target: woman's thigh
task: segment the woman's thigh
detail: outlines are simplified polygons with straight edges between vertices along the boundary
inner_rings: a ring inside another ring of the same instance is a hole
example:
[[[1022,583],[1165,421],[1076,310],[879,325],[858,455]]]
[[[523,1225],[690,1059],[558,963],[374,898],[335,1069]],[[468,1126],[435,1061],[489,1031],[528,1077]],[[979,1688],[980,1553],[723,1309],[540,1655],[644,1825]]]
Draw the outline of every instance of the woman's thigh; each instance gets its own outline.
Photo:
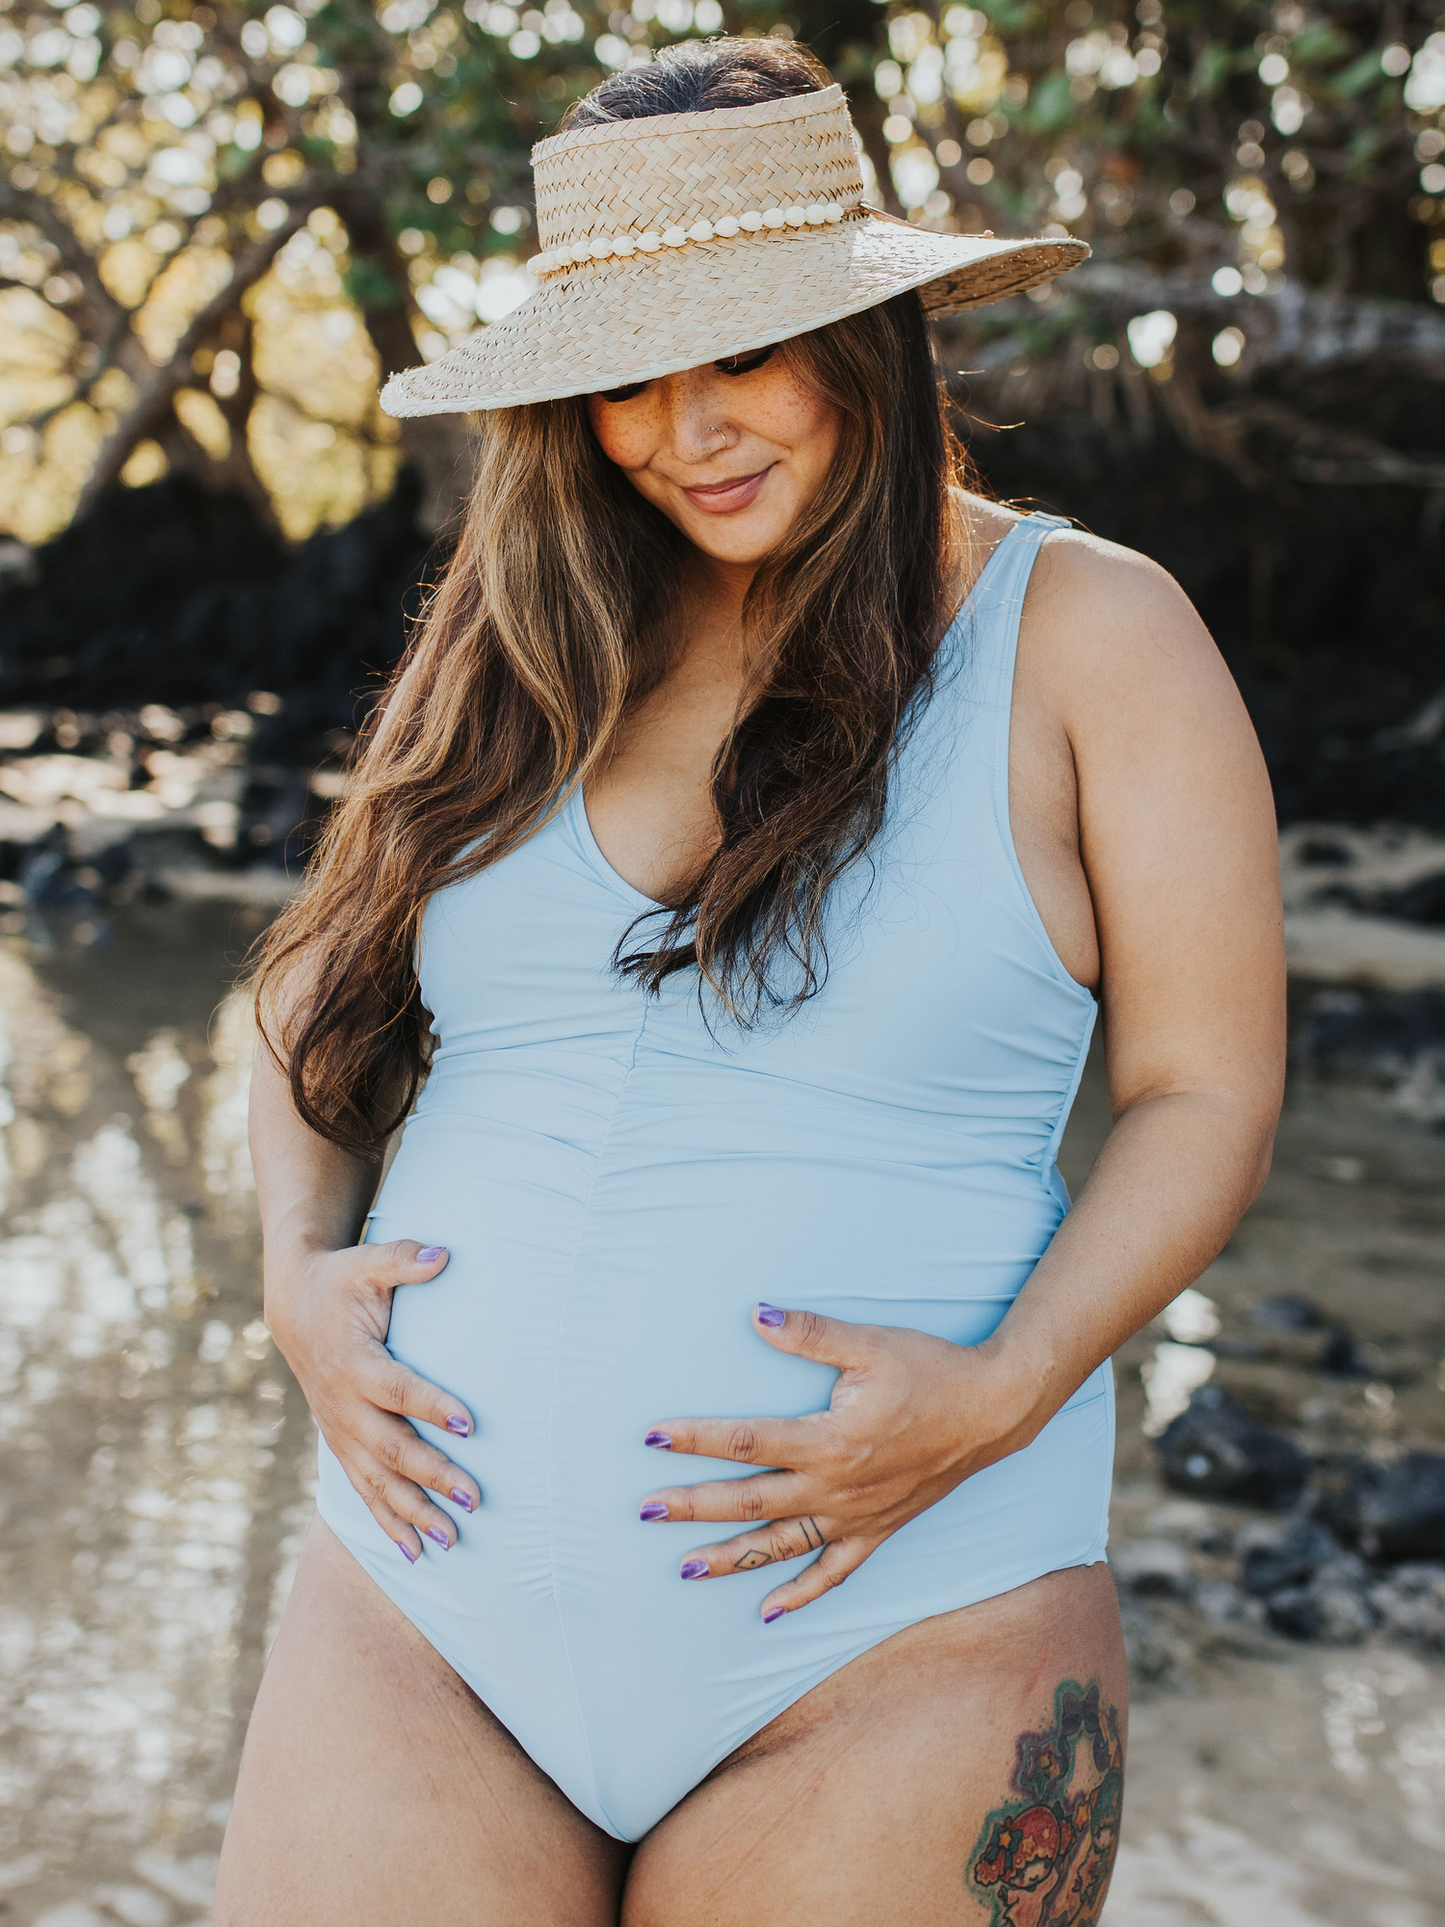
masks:
[[[628,1850],[582,1817],[357,1564],[319,1520],[311,1528],[252,1716],[220,1866],[214,1919],[217,1927],[494,1927],[615,1927]]]
[[[1119,1823],[1127,1685],[1116,1598],[1106,1567],[1060,1572],[977,1606],[921,1622],[848,1664],[763,1730],[659,1823],[635,1853],[623,1902],[623,1927],[674,1927],[682,1919],[719,1927],[974,1927],[1094,1927],[1103,1905]]]

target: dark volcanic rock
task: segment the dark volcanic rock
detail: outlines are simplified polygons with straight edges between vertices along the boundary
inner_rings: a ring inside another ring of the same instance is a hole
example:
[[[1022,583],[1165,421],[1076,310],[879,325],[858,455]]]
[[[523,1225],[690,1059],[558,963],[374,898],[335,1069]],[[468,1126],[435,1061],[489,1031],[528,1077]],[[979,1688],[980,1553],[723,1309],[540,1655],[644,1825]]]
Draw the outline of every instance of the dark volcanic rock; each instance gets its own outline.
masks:
[[[1339,1323],[1328,1331],[1321,1346],[1318,1361],[1320,1369],[1326,1374],[1337,1377],[1354,1377],[1369,1376],[1369,1367],[1353,1334],[1348,1326]]]
[[[1296,1053],[1305,1066],[1334,1074],[1391,1083],[1408,1074],[1424,1052],[1445,1045],[1445,990],[1432,988],[1367,997],[1351,990],[1323,992],[1310,1001],[1296,1036]]]
[[[1322,1456],[1312,1467],[1307,1505],[1309,1517],[1323,1526],[1345,1545],[1358,1545],[1360,1528],[1360,1502],[1364,1487],[1379,1477],[1379,1468],[1352,1453],[1338,1452]]]
[[[1445,990],[1433,987],[1414,991],[1367,996],[1357,991],[1323,991],[1310,1003],[1296,1037],[1295,1055],[1306,1067],[1334,1075],[1365,1080],[1390,1091],[1394,1107],[1428,1127],[1445,1127]]]
[[[1247,1591],[1259,1597],[1266,1597],[1285,1588],[1306,1584],[1321,1569],[1342,1555],[1343,1549],[1330,1530],[1308,1520],[1296,1522],[1283,1532],[1252,1538],[1243,1545],[1240,1572],[1241,1582]]]
[[[1445,1559],[1445,1455],[1415,1451],[1371,1476],[1362,1474],[1358,1505],[1359,1540],[1363,1549],[1373,1558],[1390,1561]]]
[[[1308,838],[1299,845],[1296,852],[1297,862],[1306,867],[1331,867],[1348,865],[1353,859],[1352,852],[1344,842],[1327,836]]]
[[[1399,889],[1377,892],[1359,906],[1374,914],[1411,922],[1435,926],[1445,925],[1445,871],[1431,874]]]
[[[1376,1623],[1376,1613],[1371,1603],[1368,1565],[1357,1556],[1342,1552],[1338,1560],[1316,1572],[1306,1585],[1278,1590],[1265,1600],[1269,1622],[1278,1630],[1298,1638],[1318,1640],[1330,1644],[1354,1644],[1363,1639]]]
[[[1241,1534],[1241,1584],[1248,1593],[1263,1600],[1269,1623],[1293,1637],[1319,1640],[1329,1643],[1356,1643],[1375,1624],[1376,1614],[1368,1596],[1373,1575],[1365,1559],[1344,1549],[1329,1530],[1308,1518],[1295,1520],[1282,1529],[1252,1528]]]
[[[1293,1333],[1318,1330],[1324,1324],[1323,1314],[1315,1303],[1304,1295],[1288,1293],[1271,1296],[1256,1301],[1251,1308],[1251,1319],[1258,1325],[1268,1330]]]
[[[1166,1483],[1178,1490],[1271,1508],[1288,1504],[1300,1494],[1308,1470],[1304,1456],[1290,1440],[1256,1423],[1219,1387],[1208,1385],[1194,1392],[1187,1410],[1171,1422],[1156,1442],[1161,1471]]]

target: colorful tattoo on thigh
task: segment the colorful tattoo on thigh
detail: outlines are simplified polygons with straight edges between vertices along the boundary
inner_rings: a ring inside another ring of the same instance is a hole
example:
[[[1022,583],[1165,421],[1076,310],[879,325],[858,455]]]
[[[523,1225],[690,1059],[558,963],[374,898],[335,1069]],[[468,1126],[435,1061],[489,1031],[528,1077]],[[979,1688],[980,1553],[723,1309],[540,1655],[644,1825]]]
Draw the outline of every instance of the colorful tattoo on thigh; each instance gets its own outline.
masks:
[[[988,1815],[967,1872],[973,1893],[992,1906],[990,1927],[1096,1927],[1103,1906],[1116,1849],[1122,1805],[1124,1760],[1116,1708],[1102,1702],[1097,1681],[1084,1687],[1070,1679],[1057,1688],[1052,1717],[1042,1728],[1019,1735],[1011,1788],[1015,1797]]]

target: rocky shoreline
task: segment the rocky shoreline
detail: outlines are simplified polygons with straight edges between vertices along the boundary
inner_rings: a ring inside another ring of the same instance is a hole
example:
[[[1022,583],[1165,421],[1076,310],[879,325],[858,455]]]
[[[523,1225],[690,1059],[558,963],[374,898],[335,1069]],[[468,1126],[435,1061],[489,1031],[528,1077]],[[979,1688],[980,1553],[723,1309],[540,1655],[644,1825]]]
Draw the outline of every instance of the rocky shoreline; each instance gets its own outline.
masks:
[[[1212,1631],[1266,1632],[1338,1646],[1360,1645],[1373,1633],[1414,1651],[1445,1654],[1445,1453],[1415,1449],[1392,1459],[1377,1452],[1326,1450],[1311,1458],[1288,1434],[1259,1425],[1230,1393],[1206,1385],[1157,1440],[1159,1473],[1166,1488],[1190,1497],[1155,1510],[1156,1536],[1128,1539],[1110,1554],[1116,1581],[1135,1600],[1170,1600],[1185,1604]],[[1361,1357],[1348,1328],[1336,1325],[1322,1334],[1320,1369],[1370,1380],[1365,1389],[1385,1410],[1392,1401],[1390,1377]],[[1202,1495],[1227,1501],[1230,1518],[1196,1500]],[[1250,1499],[1277,1516],[1240,1516]],[[1303,1298],[1289,1303],[1314,1310]]]
[[[1198,1699],[1241,1665],[1299,1665],[1311,1654],[1391,1655],[1436,1666],[1445,1654],[1445,1311],[1437,1289],[1445,1262],[1439,1123],[1400,1095],[1412,1091],[1411,1050],[1439,1054],[1439,992],[1351,992],[1357,1007],[1339,1012],[1337,989],[1295,984],[1291,1076],[1267,1188],[1207,1273],[1117,1355],[1118,1437],[1110,1549],[1138,1691]],[[1060,1162],[1076,1191],[1110,1125],[1100,1066],[1090,1064]]]
[[[105,942],[116,915],[137,900],[216,898],[265,907],[279,906],[299,883],[311,835],[345,780],[335,762],[311,769],[260,760],[256,740],[283,707],[281,697],[256,689],[240,705],[151,703],[89,715],[65,708],[0,711],[0,933],[25,934],[45,945],[60,931],[79,944]]]

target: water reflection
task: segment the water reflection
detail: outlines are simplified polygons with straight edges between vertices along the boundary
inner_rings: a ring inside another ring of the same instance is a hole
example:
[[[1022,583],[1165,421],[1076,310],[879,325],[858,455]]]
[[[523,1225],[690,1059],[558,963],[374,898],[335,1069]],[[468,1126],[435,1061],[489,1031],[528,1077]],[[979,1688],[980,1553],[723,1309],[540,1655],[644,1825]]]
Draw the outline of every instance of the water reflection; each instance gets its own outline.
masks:
[[[207,1026],[205,983],[189,1020],[150,1028],[145,996],[129,999],[124,973],[105,976],[106,1049],[84,1033],[18,945],[0,946],[0,1180],[0,1453],[6,1498],[0,1664],[5,1708],[0,1746],[0,1893],[9,1911],[45,1927],[84,1927],[103,1920],[176,1927],[204,1918],[243,1719],[307,1506],[312,1436],[260,1319],[258,1249],[243,1132],[251,1031],[243,999],[228,997]],[[214,994],[223,987],[218,949],[196,964]]]

